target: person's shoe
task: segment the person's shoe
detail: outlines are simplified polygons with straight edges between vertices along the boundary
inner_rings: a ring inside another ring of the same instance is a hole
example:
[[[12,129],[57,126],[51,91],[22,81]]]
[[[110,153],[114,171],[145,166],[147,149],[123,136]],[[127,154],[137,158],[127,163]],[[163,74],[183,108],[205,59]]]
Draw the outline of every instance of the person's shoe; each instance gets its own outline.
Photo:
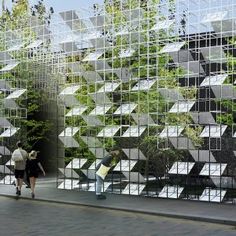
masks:
[[[20,196],[21,195],[21,191],[19,189],[18,191],[18,195]]]
[[[18,191],[18,187],[16,187],[16,195],[18,195],[19,189]]]
[[[26,185],[26,188],[31,188],[30,185]]]
[[[31,193],[32,200],[33,199],[35,198],[35,194],[33,193]]]
[[[100,195],[96,195],[96,198],[99,200],[105,200],[106,198],[106,196],[101,194]]]

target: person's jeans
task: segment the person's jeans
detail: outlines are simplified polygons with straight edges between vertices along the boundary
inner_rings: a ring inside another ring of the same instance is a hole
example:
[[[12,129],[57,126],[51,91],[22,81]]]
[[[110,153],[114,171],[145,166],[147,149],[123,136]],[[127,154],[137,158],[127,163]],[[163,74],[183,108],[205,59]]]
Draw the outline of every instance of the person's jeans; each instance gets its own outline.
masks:
[[[96,175],[96,195],[101,195],[102,188],[104,180],[103,182],[103,180],[100,176]]]

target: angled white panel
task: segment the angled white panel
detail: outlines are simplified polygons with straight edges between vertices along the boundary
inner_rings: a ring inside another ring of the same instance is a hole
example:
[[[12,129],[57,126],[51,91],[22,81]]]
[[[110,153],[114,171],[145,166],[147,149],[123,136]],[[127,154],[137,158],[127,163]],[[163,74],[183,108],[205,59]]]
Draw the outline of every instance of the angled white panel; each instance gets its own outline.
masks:
[[[139,80],[134,86],[131,90],[131,91],[135,91],[148,90],[153,86],[156,81],[155,79],[151,80]]]
[[[7,49],[7,52],[17,51],[21,49],[23,46],[24,48],[24,43],[18,43],[20,44],[16,44],[11,46]]]
[[[174,42],[176,43],[171,43],[166,45],[161,49],[160,53],[165,53],[176,52],[178,51],[184,46],[185,42]]]
[[[85,112],[86,111],[88,107],[84,106],[78,106],[80,107],[75,107],[70,110],[65,116],[67,117],[76,116],[82,115],[84,111]]]
[[[175,137],[177,137],[181,135],[181,133],[184,129],[183,127],[179,126],[166,126],[162,132],[161,132],[159,136],[162,138]]]
[[[221,176],[225,170],[227,166],[227,164],[221,163],[205,163],[199,175],[206,176]]]
[[[68,128],[64,128],[66,129],[60,133],[59,136],[60,137],[73,137],[79,130],[79,128],[77,127],[66,127]]]
[[[102,87],[96,92],[98,93],[113,92],[118,86],[119,88],[120,83],[116,82],[106,82],[103,87]]]
[[[9,71],[15,68],[19,63],[20,62],[14,62],[12,63],[11,63],[2,68],[0,71],[3,72]]]
[[[203,18],[201,22],[204,23],[212,22],[221,21],[227,16],[228,12],[226,11],[220,11],[218,12],[213,12],[206,14]]]
[[[164,21],[160,21],[155,24],[151,30],[158,31],[162,29],[167,29],[176,21],[174,20],[166,20]]]
[[[193,167],[195,163],[193,162],[175,162],[172,166],[170,170],[167,172],[170,174],[176,174],[185,175],[189,174]]]
[[[227,74],[225,74],[221,75],[209,76],[204,79],[200,85],[200,87],[207,86],[213,86],[220,85],[218,86],[222,85],[225,80],[228,76]]]
[[[128,172],[132,170],[137,162],[137,160],[122,160],[120,161],[119,161],[113,170],[114,171],[128,171]]]
[[[141,135],[146,129],[146,127],[142,126],[130,126],[125,132],[122,136],[123,137],[137,137],[141,136]]]
[[[78,169],[82,168],[84,164],[88,161],[88,159],[82,158],[74,158],[66,167],[66,168],[71,169]]]
[[[20,128],[16,128],[12,127],[8,129],[3,132],[0,136],[0,137],[4,137],[2,138],[6,137],[10,137],[14,135],[19,129]]]
[[[88,114],[91,115],[105,115],[109,110],[112,106],[111,105],[107,105],[103,104],[105,105],[98,105]]]
[[[65,179],[58,187],[58,189],[66,189],[71,190],[77,188],[78,188],[79,180]]]
[[[171,108],[168,112],[170,113],[185,112],[189,112],[195,103],[195,101],[177,101]]]
[[[128,184],[122,192],[122,194],[136,195],[140,195],[145,187],[145,185],[143,184]]]
[[[225,197],[226,191],[224,190],[215,189],[206,188],[203,192],[199,199],[201,201],[219,202],[222,202],[224,197]]]
[[[109,127],[106,127],[98,133],[97,137],[111,137],[116,136],[114,135],[118,132],[121,127],[122,126],[113,126]]]
[[[18,89],[20,90],[16,90],[6,97],[5,99],[16,99],[20,97],[22,95],[28,90],[24,89]]]
[[[81,86],[79,85],[71,85],[73,86],[69,86],[65,88],[61,91],[59,95],[71,95],[75,94],[77,90],[79,90]]]
[[[35,40],[35,41],[29,44],[26,48],[27,49],[35,48],[38,47],[43,44],[43,41],[41,40]]]
[[[104,182],[102,188],[102,192],[106,192],[109,187],[112,183],[113,182]],[[90,183],[88,187],[87,191],[95,192],[96,190],[95,191],[96,184],[94,183]]]
[[[85,62],[90,61],[94,61],[98,60],[99,57],[103,55],[103,51],[101,50],[102,51],[98,51],[92,52],[85,57],[82,61]]]
[[[173,186],[166,185],[165,187],[164,185],[164,187],[159,194],[158,197],[167,198],[179,198],[180,196],[180,195],[184,189],[184,188],[177,185]]]
[[[129,115],[137,106],[137,104],[131,103],[129,104],[123,104],[112,114],[119,115]]]
[[[210,125],[206,126],[205,127],[200,135],[200,137],[205,137],[220,138],[224,133],[227,127],[227,125],[211,125],[209,126]]]
[[[97,166],[98,166],[102,159],[96,159],[90,166],[88,169],[91,170],[95,170]]]

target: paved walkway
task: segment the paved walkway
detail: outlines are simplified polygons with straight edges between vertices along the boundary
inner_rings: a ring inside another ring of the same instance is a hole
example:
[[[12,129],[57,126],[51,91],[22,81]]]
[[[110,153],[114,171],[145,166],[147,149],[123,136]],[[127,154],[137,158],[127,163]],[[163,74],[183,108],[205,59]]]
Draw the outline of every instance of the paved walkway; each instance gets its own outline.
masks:
[[[186,219],[225,224],[236,226],[236,205],[201,202],[185,200],[160,199],[158,198],[149,198],[133,196],[110,194],[106,194],[107,198],[106,200],[96,200],[94,192],[84,192],[65,190],[58,190],[53,182],[48,180],[44,181],[40,180],[37,186],[36,193],[36,200],[79,205],[101,208],[103,208],[133,212],[142,213]],[[0,195],[15,198],[15,187],[11,185],[0,185]],[[31,199],[30,190],[24,187],[23,186],[21,198]]]

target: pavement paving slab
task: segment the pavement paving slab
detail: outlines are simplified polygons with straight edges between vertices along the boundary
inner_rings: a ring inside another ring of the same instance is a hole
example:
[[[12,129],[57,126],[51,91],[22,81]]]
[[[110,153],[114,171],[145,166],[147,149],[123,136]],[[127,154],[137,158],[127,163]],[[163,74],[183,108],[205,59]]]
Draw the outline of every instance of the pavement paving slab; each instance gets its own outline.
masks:
[[[33,200],[68,204],[81,205],[90,207],[103,208],[148,214],[193,220],[231,225],[236,226],[236,205],[231,204],[215,203],[202,202],[196,201],[184,200],[166,199],[123,195],[106,193],[107,199],[105,200],[97,200],[94,192],[90,192],[71,190],[65,190],[57,189],[55,184],[52,182],[40,181],[36,188],[36,198]],[[0,185],[0,195],[3,196],[12,197],[16,198],[15,193],[15,187],[12,185]],[[26,199],[31,199],[30,189],[25,188],[25,185],[22,189],[22,195],[19,197]]]

